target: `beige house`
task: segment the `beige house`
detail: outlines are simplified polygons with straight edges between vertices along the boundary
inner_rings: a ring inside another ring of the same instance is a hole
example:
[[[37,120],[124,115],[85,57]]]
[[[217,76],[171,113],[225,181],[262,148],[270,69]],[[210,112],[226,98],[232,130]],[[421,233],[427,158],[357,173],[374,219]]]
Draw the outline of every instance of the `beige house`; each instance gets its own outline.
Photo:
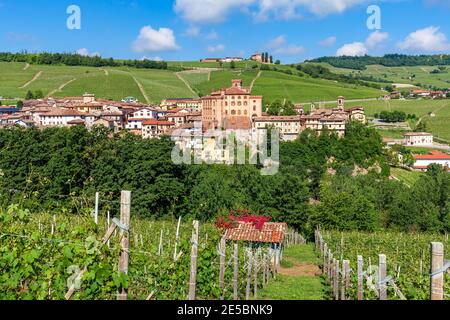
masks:
[[[305,129],[310,129],[314,130],[320,134],[322,131],[327,130],[335,132],[340,137],[345,136],[346,124],[349,119],[348,115],[346,112],[339,109],[318,109],[313,111],[307,116],[303,116],[305,123]]]
[[[267,116],[257,117],[253,118],[253,130],[256,130],[270,128],[276,128],[280,130],[280,135],[282,140],[290,141],[295,140],[298,136],[303,130],[304,126],[304,121],[300,115],[296,116]]]
[[[227,89],[223,89],[214,92],[209,96],[202,98],[203,111],[202,112],[203,130],[207,130],[220,128],[229,129],[251,129],[252,117],[262,117],[262,96],[251,96],[249,88],[244,88],[242,80],[232,80],[232,87]]]
[[[200,99],[186,98],[169,98],[164,100],[163,100],[160,105],[161,108],[165,110],[169,110],[174,108],[181,109],[190,109],[193,111],[201,111],[202,109],[202,100]]]
[[[175,127],[175,123],[169,121],[163,120],[151,119],[147,119],[142,122],[142,137],[145,139],[153,138],[157,138],[165,134],[168,134],[171,128]]]
[[[404,134],[404,145],[407,146],[432,146],[434,142],[434,138],[432,134],[423,132],[410,132],[412,133],[408,133]]]

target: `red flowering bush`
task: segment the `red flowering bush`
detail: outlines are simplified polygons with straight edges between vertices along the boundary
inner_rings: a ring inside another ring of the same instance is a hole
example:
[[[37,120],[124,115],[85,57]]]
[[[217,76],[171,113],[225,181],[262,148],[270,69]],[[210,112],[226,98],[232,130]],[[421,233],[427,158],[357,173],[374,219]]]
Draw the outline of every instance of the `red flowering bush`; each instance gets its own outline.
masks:
[[[234,210],[230,210],[228,216],[221,216],[216,219],[216,227],[220,229],[230,229],[235,228],[238,222],[249,223],[253,224],[257,230],[262,230],[265,223],[270,221],[271,217],[264,215],[249,214],[248,210],[238,211]]]

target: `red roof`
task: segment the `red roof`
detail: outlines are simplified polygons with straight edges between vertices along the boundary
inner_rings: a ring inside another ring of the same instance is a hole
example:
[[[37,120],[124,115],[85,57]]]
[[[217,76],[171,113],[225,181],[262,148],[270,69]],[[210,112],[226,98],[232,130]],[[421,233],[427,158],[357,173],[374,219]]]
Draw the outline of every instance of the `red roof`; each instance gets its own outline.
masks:
[[[273,243],[282,243],[284,239],[287,228],[287,223],[268,223],[270,222],[264,224],[262,230],[259,230],[251,223],[238,222],[237,227],[231,229],[227,229],[225,235],[225,239],[233,241],[246,241],[250,242]]]
[[[447,154],[439,151],[433,151],[426,155],[414,155],[415,159],[418,160],[450,160],[450,155]]]
[[[173,126],[176,124],[173,122],[160,120],[154,119],[150,119],[143,121],[142,125],[143,124],[144,126],[148,125],[152,125],[169,126]]]

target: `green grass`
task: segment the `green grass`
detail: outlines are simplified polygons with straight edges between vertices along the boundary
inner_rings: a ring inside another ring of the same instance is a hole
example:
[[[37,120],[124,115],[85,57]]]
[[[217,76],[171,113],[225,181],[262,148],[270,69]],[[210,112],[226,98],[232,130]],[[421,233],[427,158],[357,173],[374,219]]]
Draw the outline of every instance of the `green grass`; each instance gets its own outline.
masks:
[[[332,71],[339,74],[372,76],[376,78],[384,79],[399,84],[405,84],[414,85],[420,83],[422,87],[435,86],[441,88],[448,88],[450,85],[450,68],[446,73],[434,74],[429,73],[439,66],[423,66],[401,67],[387,67],[379,65],[369,65],[366,70],[361,71],[357,70],[341,68],[337,68],[323,62],[322,65],[328,68]],[[399,91],[404,90],[400,88]]]
[[[191,86],[195,86],[208,81],[208,73],[182,73],[181,75],[183,79],[187,81]]]
[[[55,96],[59,97],[72,96],[80,96],[87,92],[94,93],[97,97],[101,97],[107,99],[119,101],[125,97],[132,96],[138,99],[139,101],[144,102],[145,100],[137,85],[130,74],[110,73],[108,76],[102,73],[103,74],[97,74],[90,76],[86,76],[76,80],[68,85],[62,90],[56,93]]]
[[[323,282],[323,279],[319,276],[309,276],[305,275],[297,276],[289,276],[278,274],[276,280],[270,280],[266,288],[259,291],[258,299],[267,300],[321,300],[325,299],[327,289]],[[287,268],[292,268],[297,264],[320,264],[320,260],[317,256],[314,250],[314,246],[311,244],[306,245],[299,245],[288,248],[284,253],[282,267]]]
[[[348,99],[357,99],[378,97],[382,95],[381,91],[374,89],[326,80],[318,79],[314,79],[306,77],[300,77],[297,75],[289,75],[284,73],[272,71],[263,71],[261,77],[256,80],[253,92],[253,94],[264,96],[265,101],[273,101],[277,99],[283,100],[284,99],[290,100],[295,103],[317,101],[329,101],[336,100],[338,96],[343,95]]]
[[[366,115],[371,118],[383,111],[402,111],[408,114],[414,114],[420,118],[422,117],[427,126],[427,131],[431,132],[438,139],[446,141],[450,141],[450,99],[442,100],[434,100],[423,99],[419,100],[401,100],[381,101],[383,100],[360,102],[347,102],[345,107],[360,106],[364,106]],[[386,131],[378,130],[384,137],[399,138],[403,131],[392,130]],[[335,107],[334,103],[326,106],[329,107]],[[428,116],[430,113],[434,113],[435,117]]]
[[[391,130],[377,129],[377,132],[384,138],[397,139],[401,139],[403,138],[406,131],[402,130],[397,130],[393,129]]]
[[[193,88],[202,96],[209,95],[212,91],[230,87],[232,79],[243,79],[243,86],[250,86],[251,82],[257,75],[257,71],[245,71],[239,70],[231,71],[225,70],[227,71],[215,71],[211,73],[211,80],[195,84],[192,84]]]
[[[424,173],[415,171],[410,171],[400,168],[391,168],[391,174],[398,179],[404,183],[409,186],[413,186],[419,179],[420,177],[424,175]]]

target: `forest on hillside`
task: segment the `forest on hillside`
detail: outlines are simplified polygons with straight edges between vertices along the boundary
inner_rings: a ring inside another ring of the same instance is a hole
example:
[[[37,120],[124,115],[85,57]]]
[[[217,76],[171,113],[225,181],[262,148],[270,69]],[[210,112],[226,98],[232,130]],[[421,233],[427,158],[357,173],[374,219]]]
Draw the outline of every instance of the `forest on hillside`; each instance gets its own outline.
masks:
[[[260,176],[260,167],[253,165],[174,165],[170,155],[175,144],[168,138],[147,140],[128,134],[114,134],[101,127],[89,132],[82,127],[39,129],[0,128],[0,202],[3,209],[13,202],[25,208],[54,212],[61,211],[75,214],[81,198],[92,198],[97,191],[105,201],[119,198],[120,190],[131,190],[133,194],[133,215],[154,218],[168,218],[180,215],[211,222],[218,214],[234,209],[269,214],[274,220],[285,221],[305,232],[311,232],[316,225],[339,230],[377,230],[388,228],[403,230],[450,231],[450,175],[439,167],[433,168],[410,188],[400,182],[389,180],[390,172],[381,138],[376,131],[357,123],[351,123],[344,139],[338,139],[336,135],[326,133],[320,136],[309,130],[303,132],[296,141],[282,143],[280,147],[280,172],[273,176]]]
[[[381,57],[363,56],[357,56],[353,57],[349,56],[331,57],[323,57],[311,60],[308,62],[327,63],[335,67],[361,70],[365,70],[368,65],[382,65],[386,67],[418,66],[450,65],[450,55],[413,55],[389,54]]]
[[[39,65],[55,65],[78,66],[101,67],[118,67],[123,66],[146,69],[167,69],[167,63],[163,61],[154,61],[146,59],[140,60],[118,60],[111,58],[106,59],[99,56],[87,56],[78,54],[68,53],[16,53],[0,52],[0,62],[22,62]]]

